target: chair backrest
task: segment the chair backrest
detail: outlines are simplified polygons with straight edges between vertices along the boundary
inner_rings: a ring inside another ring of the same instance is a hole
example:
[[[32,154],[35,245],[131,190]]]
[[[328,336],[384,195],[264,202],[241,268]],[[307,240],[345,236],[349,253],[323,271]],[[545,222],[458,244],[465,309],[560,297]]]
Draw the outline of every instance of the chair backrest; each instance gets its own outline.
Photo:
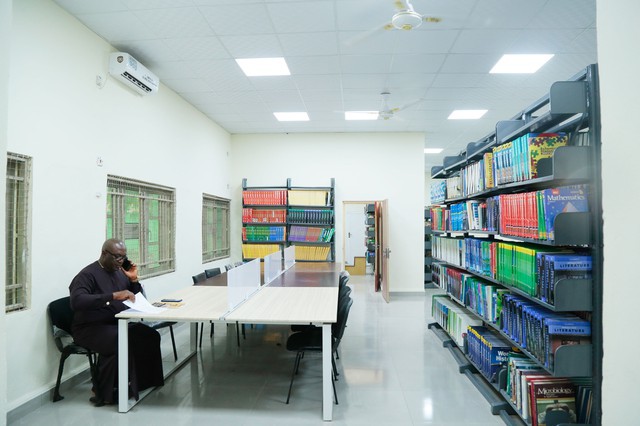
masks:
[[[242,261],[237,261],[239,262],[235,262],[234,267],[238,267],[243,265],[245,263]]]
[[[345,286],[340,288],[339,287],[338,304],[338,312],[339,312],[342,305],[346,302],[350,295],[352,291],[352,290],[349,286]]]
[[[207,269],[204,271],[205,273],[206,278],[210,278],[221,274],[221,269],[219,268],[213,268],[211,269]]]
[[[345,275],[341,274],[339,280],[339,286],[340,288],[345,287],[347,283],[349,280],[349,275]]]
[[[230,264],[225,265],[226,271],[228,271],[234,267],[234,265],[230,263]]]
[[[205,272],[202,272],[202,273],[192,276],[193,282],[195,284],[201,283],[201,282],[205,281],[207,277],[206,276]]]
[[[353,303],[353,301],[350,297],[347,302],[343,304],[340,308],[337,315],[337,322],[333,324],[332,329],[332,336],[334,340],[334,348],[338,346],[343,336],[347,321],[350,309]]]
[[[67,338],[71,339],[71,326],[74,314],[70,304],[70,296],[65,296],[49,303],[47,310],[51,322],[52,332],[57,348],[62,352],[65,345],[62,339]]]

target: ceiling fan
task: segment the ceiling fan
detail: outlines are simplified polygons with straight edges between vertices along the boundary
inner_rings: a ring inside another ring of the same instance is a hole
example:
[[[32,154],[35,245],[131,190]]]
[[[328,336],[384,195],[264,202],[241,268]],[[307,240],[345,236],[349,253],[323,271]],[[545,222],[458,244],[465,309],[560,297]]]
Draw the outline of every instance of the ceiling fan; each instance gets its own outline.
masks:
[[[422,15],[416,12],[409,0],[395,0],[395,7],[396,11],[391,18],[391,21],[349,39],[345,41],[345,45],[352,46],[376,34],[385,30],[398,30],[409,31],[419,27],[423,22],[436,23],[440,22],[442,19],[438,17]]]
[[[397,112],[401,111],[410,107],[422,101],[424,99],[419,99],[404,105],[400,106],[401,107],[390,108],[388,103],[388,99],[391,93],[387,91],[382,91],[381,95],[383,98],[382,105],[382,109],[378,113],[378,119],[384,120],[388,120],[394,117]]]
[[[419,27],[424,22],[437,23],[441,21],[441,18],[437,17],[422,15],[414,10],[413,6],[409,0],[395,0],[395,7],[397,11],[392,17],[391,22],[385,25],[384,29],[388,30],[393,29],[398,29],[408,31]]]

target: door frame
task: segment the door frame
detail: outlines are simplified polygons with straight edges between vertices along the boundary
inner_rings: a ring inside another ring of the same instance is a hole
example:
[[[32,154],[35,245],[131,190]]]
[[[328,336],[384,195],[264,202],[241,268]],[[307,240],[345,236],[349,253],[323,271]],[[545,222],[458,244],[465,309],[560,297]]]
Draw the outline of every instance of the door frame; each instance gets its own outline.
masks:
[[[342,230],[343,228],[342,237],[342,264],[344,268],[346,264],[346,242],[348,229],[346,227],[346,210],[345,205],[350,204],[348,205],[357,204],[373,204],[377,201],[359,200],[354,200],[344,201],[343,199],[342,203],[343,207],[342,208]],[[363,219],[365,215],[363,210]],[[365,226],[364,221],[362,226]]]

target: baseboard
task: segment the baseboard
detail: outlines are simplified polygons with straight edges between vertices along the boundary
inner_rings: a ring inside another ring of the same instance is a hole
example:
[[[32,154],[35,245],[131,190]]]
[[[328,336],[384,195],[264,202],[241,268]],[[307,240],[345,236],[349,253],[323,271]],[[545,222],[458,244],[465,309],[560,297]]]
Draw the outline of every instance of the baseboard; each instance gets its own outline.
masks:
[[[18,422],[20,418],[45,405],[53,403],[53,387],[47,391],[37,396],[17,407],[7,412],[7,424],[13,424]],[[83,371],[69,378],[61,383],[60,389],[60,393],[64,395],[65,391],[74,387],[91,379],[88,368]]]
[[[396,292],[389,292],[390,297],[395,296],[420,296],[424,296],[426,292],[422,291],[411,291],[403,292],[400,291]]]

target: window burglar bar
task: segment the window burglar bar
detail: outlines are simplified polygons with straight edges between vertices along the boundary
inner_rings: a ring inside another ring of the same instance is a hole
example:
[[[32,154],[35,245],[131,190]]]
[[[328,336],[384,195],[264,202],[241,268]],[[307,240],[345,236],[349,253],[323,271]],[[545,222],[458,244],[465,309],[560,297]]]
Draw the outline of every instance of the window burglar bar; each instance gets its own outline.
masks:
[[[202,221],[202,257],[203,263],[230,256],[230,228],[229,224],[230,218],[230,200],[206,194],[203,194]]]
[[[139,275],[142,279],[174,271],[175,267],[175,189],[116,176],[108,176],[107,237],[122,238],[125,242],[129,258],[138,265]]]
[[[5,308],[6,312],[21,310],[28,307],[28,281],[29,275],[28,271],[29,253],[29,203],[31,171],[31,158],[20,154],[7,153],[6,190],[6,264],[5,287],[6,297]]]

